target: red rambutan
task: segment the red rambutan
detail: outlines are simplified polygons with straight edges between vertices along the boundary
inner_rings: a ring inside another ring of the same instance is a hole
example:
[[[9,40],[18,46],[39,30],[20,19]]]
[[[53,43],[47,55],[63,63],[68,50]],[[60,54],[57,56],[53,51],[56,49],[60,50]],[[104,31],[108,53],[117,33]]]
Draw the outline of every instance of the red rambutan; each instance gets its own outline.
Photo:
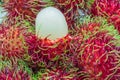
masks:
[[[60,9],[63,13],[64,14],[67,21],[69,27],[74,27],[75,25],[76,17],[79,15],[78,10],[80,6],[80,2],[81,3],[84,1],[82,0],[54,0],[55,2],[56,7]]]
[[[56,41],[51,41],[47,39],[38,39],[35,35],[31,35],[27,37],[26,38],[26,42],[28,46],[28,53],[31,58],[31,59],[35,64],[41,62],[48,62],[50,59],[50,61],[54,61],[56,58],[57,57],[66,52],[68,48],[69,43],[71,39],[70,40],[70,36],[67,36],[63,38]]]
[[[90,23],[86,25],[82,25],[84,26],[80,29],[81,32],[79,33],[83,34],[84,38],[85,39],[89,38],[91,35],[96,34],[97,31],[98,33],[100,26],[100,24],[96,23],[92,22],[94,23]]]
[[[0,80],[31,80],[30,76],[24,71],[20,69],[20,70],[11,69],[7,68],[5,68],[5,69],[0,71]]]
[[[95,35],[97,33],[102,31],[103,32],[107,32],[113,36],[115,39],[115,36],[117,40],[119,38],[119,34],[117,30],[116,30],[114,26],[109,23],[108,22],[106,18],[105,20],[105,18],[100,16],[98,17],[92,17],[92,18],[89,16],[87,17],[83,20],[84,21],[79,24],[81,25],[78,25],[78,28],[77,26],[74,32],[74,33],[78,33],[76,34],[80,33],[84,36],[83,37],[84,40],[90,37],[91,36]]]
[[[35,24],[35,20],[37,13],[44,7],[49,5],[46,4],[48,3],[41,0],[7,0],[3,5],[4,9],[8,12],[7,17],[8,18],[4,21],[8,24],[13,24],[11,25],[22,22],[23,21],[29,21],[31,25],[34,25]]]
[[[12,59],[13,58],[14,60],[15,57],[19,58],[23,56],[25,51],[24,46],[25,48],[24,38],[23,33],[24,35],[24,30],[21,29],[16,27],[7,27],[3,26],[2,28],[1,26],[0,33],[0,55],[1,55],[5,58]]]
[[[115,27],[118,31],[120,35],[120,13],[119,14],[115,14],[110,17],[109,22],[111,22]],[[120,12],[120,10],[118,11]]]
[[[120,34],[120,26],[119,28],[120,24],[120,1],[118,0],[95,0],[95,1],[91,9],[91,12],[93,15],[102,16],[108,17],[108,22],[113,23],[113,24],[115,27],[119,32]]]
[[[75,79],[74,79],[75,73],[76,75],[75,70],[70,69],[72,70],[71,71],[67,71],[57,68],[59,69],[47,70],[46,73],[45,73],[41,76],[43,77],[38,80],[47,80],[45,79],[50,80],[77,80]]]
[[[119,59],[118,54],[119,56],[119,50],[118,52],[115,48],[114,42],[113,44],[114,39],[113,37],[107,34],[105,33],[107,32],[100,32],[96,34],[88,39],[82,44],[79,58],[80,62],[80,65],[83,66],[83,70],[80,75],[82,74],[86,74],[81,76],[84,78],[96,80],[102,80],[106,79],[106,80],[110,79],[111,80],[115,80],[116,77],[113,77],[118,73],[119,69]],[[117,79],[119,79],[120,77],[119,75]]]
[[[95,15],[108,16],[110,16],[117,13],[115,12],[120,9],[120,4],[119,0],[95,0],[95,1],[91,9],[92,14]]]

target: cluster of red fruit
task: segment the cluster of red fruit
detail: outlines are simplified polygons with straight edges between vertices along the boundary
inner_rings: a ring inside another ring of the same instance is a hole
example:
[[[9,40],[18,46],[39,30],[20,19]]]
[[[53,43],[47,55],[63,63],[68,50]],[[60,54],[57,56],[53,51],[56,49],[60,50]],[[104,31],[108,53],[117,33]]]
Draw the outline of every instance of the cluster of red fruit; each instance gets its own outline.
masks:
[[[90,1],[83,0],[6,0],[1,6],[6,10],[7,14],[6,18],[5,18],[0,26],[0,80],[119,80],[120,78],[120,41],[120,0],[88,0]],[[64,15],[66,19],[67,23],[69,27],[69,34],[63,38],[53,41],[46,38],[44,39],[38,38],[35,34],[34,25],[35,27],[35,19],[38,12],[42,9],[48,6],[53,6],[59,9]],[[82,10],[84,15],[80,21],[81,14],[79,10]],[[6,65],[8,61],[9,65]]]

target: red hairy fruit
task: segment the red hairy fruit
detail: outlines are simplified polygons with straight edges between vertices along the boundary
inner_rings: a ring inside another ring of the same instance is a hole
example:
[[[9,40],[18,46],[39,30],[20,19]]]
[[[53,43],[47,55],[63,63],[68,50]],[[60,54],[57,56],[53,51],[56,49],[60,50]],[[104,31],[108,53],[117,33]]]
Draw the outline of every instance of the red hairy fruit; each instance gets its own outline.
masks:
[[[109,20],[109,22],[111,22],[115,27],[118,31],[120,34],[120,9],[118,14],[116,14],[112,15]]]
[[[60,9],[64,14],[67,21],[69,27],[71,27],[75,26],[76,16],[78,16],[78,10],[80,6],[79,4],[83,2],[83,0],[54,0],[55,2],[56,7]]]
[[[104,79],[109,80],[107,79],[115,80],[116,77],[115,77],[117,73],[119,70],[118,62],[119,60],[118,55],[119,55],[117,50],[115,49],[115,45],[113,43],[114,40],[112,36],[109,35],[104,32],[100,32],[96,34],[88,39],[82,44],[80,53],[81,53],[79,57],[81,67],[82,65],[83,67],[83,71],[81,71],[81,74],[85,74],[86,75],[82,76],[84,78],[98,80],[102,80]],[[120,78],[120,77],[119,75],[117,79]]]
[[[97,31],[98,33],[100,26],[100,25],[101,24],[92,22],[87,24],[82,25],[80,29],[80,33],[83,34],[84,39],[86,39],[90,37],[91,35],[96,34]]]
[[[93,15],[102,16],[108,17],[108,20],[111,24],[112,22],[115,27],[119,32],[120,34],[120,26],[119,28],[120,24],[120,1],[118,0],[95,0],[95,1],[91,9],[91,12]]]
[[[11,69],[7,68],[6,68],[0,71],[0,80],[31,80],[30,76],[24,71],[20,69],[20,70]]]
[[[120,5],[119,0],[95,0],[95,1],[91,9],[92,14],[95,15],[108,16],[112,16],[110,15],[116,14],[117,11],[120,10]]]
[[[66,52],[67,48],[68,50],[69,43],[71,40],[70,36],[67,36],[63,38],[56,41],[52,41],[47,39],[40,39],[34,35],[29,35],[31,36],[26,37],[26,42],[28,46],[28,54],[29,54],[31,58],[34,63],[38,63],[42,61],[42,62],[46,62],[50,60],[52,61],[53,60],[58,56]]]
[[[39,80],[47,80],[45,79],[50,80],[59,80],[57,79],[62,80],[74,80],[74,77],[76,73],[75,74],[74,70],[71,69],[71,71],[67,71],[57,68],[59,69],[47,70],[46,73],[43,74],[41,79],[40,77]]]
[[[17,57],[18,58],[22,57],[24,54],[24,50],[25,52],[24,47],[25,46],[24,39],[24,35],[23,37],[24,30],[20,28],[14,27],[7,27],[3,26],[3,28],[1,25],[0,32],[0,55],[2,55],[5,59],[5,57],[10,59],[13,58]]]
[[[45,7],[45,5],[46,3],[41,0],[9,0],[5,2],[3,6],[8,13],[7,16],[7,20],[5,22],[8,24],[14,24],[19,23],[24,20],[28,21],[33,25],[34,25],[36,16],[39,11],[44,7]]]

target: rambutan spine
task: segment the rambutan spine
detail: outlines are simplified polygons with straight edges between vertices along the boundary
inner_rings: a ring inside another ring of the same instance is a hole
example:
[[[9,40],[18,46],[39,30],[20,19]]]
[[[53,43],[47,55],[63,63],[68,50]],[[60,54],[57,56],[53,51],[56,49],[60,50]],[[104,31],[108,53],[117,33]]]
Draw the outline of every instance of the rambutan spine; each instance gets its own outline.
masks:
[[[15,27],[16,26],[8,27],[3,26],[3,28],[1,25],[1,29],[0,33],[1,31],[0,36],[0,46],[1,44],[0,49],[0,56],[1,54],[4,58],[9,59],[13,59],[13,60],[17,58],[21,58],[25,53],[25,48],[24,47],[26,46],[24,40],[24,36],[25,38],[24,33],[24,29]]]
[[[87,76],[83,76],[86,77],[89,79],[99,79],[97,80],[106,79],[113,79],[113,78],[117,73],[118,75],[119,68],[120,66],[118,66],[119,64],[119,59],[118,55],[120,54],[116,53],[117,50],[115,48],[114,42],[113,44],[114,39],[113,37],[105,33],[101,32],[98,33],[92,37],[91,37],[84,42],[81,47],[81,49],[84,49],[80,51],[80,57],[79,55],[80,59],[79,57],[80,61],[80,65],[84,66],[83,67],[83,72],[80,74],[84,74],[84,72],[88,74],[88,78]]]

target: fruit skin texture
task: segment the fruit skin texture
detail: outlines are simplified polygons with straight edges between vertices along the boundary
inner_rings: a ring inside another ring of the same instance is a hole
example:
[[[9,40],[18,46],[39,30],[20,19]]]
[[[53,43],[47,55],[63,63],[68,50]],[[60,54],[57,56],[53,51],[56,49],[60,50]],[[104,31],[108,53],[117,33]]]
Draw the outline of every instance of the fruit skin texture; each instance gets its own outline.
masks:
[[[68,26],[69,28],[75,26],[76,17],[74,16],[78,16],[78,8],[80,8],[79,4],[85,1],[81,0],[54,0],[55,4],[56,7],[62,11],[66,18],[66,20],[68,24]]]
[[[5,2],[3,6],[6,11],[8,14],[7,15],[7,19],[5,20],[6,24],[11,25],[12,24],[13,25],[14,24],[23,23],[23,21],[28,21],[32,24],[30,25],[34,25],[35,23],[35,19],[38,12],[44,7],[45,7],[45,3],[47,5],[46,3],[41,0],[9,0]]]
[[[113,24],[118,31],[120,35],[120,9],[118,13],[117,11],[117,14],[112,15],[108,21]]]
[[[120,1],[118,0],[95,0],[95,1],[91,9],[91,13],[95,16],[96,14],[96,16],[100,16],[107,17],[108,21],[108,22],[112,23],[119,32],[120,34],[120,26],[119,28],[120,24]]]
[[[26,37],[26,41],[28,48],[28,53],[31,58],[32,62],[35,64],[40,63],[38,62],[43,62],[48,63],[50,61],[54,61],[56,58],[57,57],[61,56],[60,55],[65,53],[65,52],[68,48],[69,43],[71,40],[70,36],[67,36],[63,38],[56,41],[52,41],[46,38],[45,39],[41,39],[34,35],[29,35],[31,36]]]
[[[0,80],[31,80],[30,76],[24,71],[22,70],[18,70],[6,68],[5,69],[0,71]]]
[[[91,37],[84,42],[81,47],[81,50],[79,58],[80,61],[79,62],[82,67],[83,65],[83,71],[81,71],[81,74],[85,74],[86,75],[82,76],[83,78],[94,79],[98,80],[102,80],[106,79],[115,80],[116,77],[114,77],[117,73],[119,70],[117,65],[118,65],[119,58],[118,58],[116,54],[118,53],[114,52],[115,50],[116,52],[115,45],[110,41],[115,40],[112,37],[112,36],[107,35],[106,32],[100,32],[95,35]],[[120,77],[119,75],[117,79],[119,79]]]
[[[117,11],[119,11],[120,5],[119,0],[95,0],[93,5],[92,6],[91,11],[93,15],[95,15],[100,16],[98,15],[105,16],[110,16],[114,14],[116,14]]]
[[[49,70],[45,71],[47,72],[43,74],[41,79],[40,77],[39,80],[47,80],[45,79],[50,80],[77,80],[75,79],[74,78],[74,77],[76,73],[73,71],[72,70],[67,72],[67,71],[57,68],[58,69]]]
[[[1,27],[0,30],[0,46],[1,44],[0,49],[0,55],[1,55],[5,58],[10,59],[21,58],[24,54],[25,53],[24,46],[25,46],[24,39],[24,35],[23,37],[24,33],[24,29],[15,27],[11,27],[10,25],[10,27],[0,26]]]

